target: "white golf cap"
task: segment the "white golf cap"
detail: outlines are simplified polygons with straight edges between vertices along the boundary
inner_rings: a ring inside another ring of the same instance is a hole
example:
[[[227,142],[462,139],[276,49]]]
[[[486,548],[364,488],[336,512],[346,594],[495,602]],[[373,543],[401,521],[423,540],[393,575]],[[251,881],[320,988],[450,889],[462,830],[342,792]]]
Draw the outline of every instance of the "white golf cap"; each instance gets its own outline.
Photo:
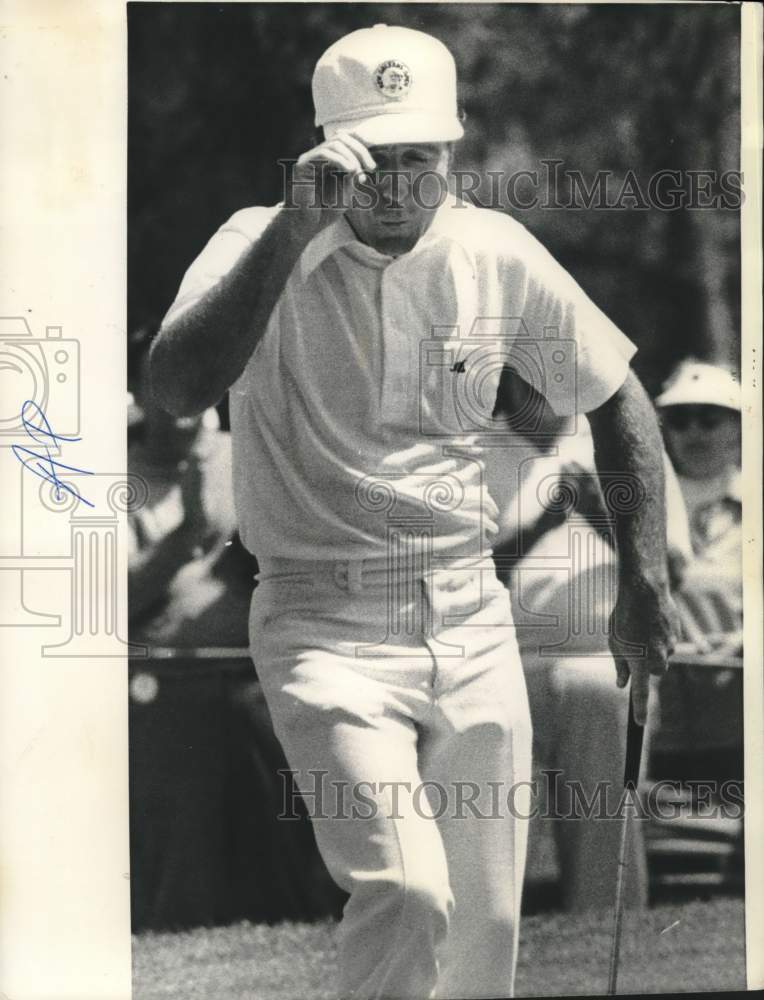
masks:
[[[662,393],[656,398],[656,405],[661,408],[679,405],[711,405],[741,411],[740,385],[728,368],[692,360],[686,360],[680,364],[664,385]]]
[[[330,139],[340,130],[356,132],[363,141],[373,146],[407,142],[435,142],[456,140],[464,135],[457,111],[455,62],[446,46],[428,34],[406,28],[380,24],[370,28],[357,30],[341,38],[322,55],[315,68],[312,84],[316,126],[323,126],[325,138]]]

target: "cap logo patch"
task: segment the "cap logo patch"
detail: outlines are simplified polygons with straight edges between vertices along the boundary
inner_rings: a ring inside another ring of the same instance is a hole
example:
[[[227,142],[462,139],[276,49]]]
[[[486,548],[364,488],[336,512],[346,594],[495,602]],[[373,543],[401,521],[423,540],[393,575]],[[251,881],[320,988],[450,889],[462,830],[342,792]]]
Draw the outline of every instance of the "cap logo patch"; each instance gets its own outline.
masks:
[[[393,59],[385,61],[378,66],[374,74],[375,83],[383,95],[391,99],[399,100],[406,96],[411,86],[411,74],[407,66],[401,62]]]

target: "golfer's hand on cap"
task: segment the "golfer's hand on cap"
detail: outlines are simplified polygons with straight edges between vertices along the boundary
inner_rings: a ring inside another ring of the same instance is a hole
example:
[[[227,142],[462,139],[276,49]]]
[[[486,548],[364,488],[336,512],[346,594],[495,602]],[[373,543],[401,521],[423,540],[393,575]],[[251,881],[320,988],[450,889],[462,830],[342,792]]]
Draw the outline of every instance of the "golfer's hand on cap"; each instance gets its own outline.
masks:
[[[650,675],[662,675],[666,670],[679,633],[679,617],[667,584],[654,584],[646,580],[626,577],[619,582],[618,599],[610,621],[610,644],[616,663],[618,687],[625,687],[631,679],[635,721],[641,726],[646,723],[650,680]],[[624,649],[625,644],[643,647],[642,655],[630,653]]]
[[[296,162],[293,175],[293,201],[305,214],[309,214],[320,228],[331,223],[351,205],[354,191],[360,185],[367,181],[367,174],[376,169],[376,164],[367,147],[357,136],[349,132],[338,132],[335,137],[322,143],[302,154]]]

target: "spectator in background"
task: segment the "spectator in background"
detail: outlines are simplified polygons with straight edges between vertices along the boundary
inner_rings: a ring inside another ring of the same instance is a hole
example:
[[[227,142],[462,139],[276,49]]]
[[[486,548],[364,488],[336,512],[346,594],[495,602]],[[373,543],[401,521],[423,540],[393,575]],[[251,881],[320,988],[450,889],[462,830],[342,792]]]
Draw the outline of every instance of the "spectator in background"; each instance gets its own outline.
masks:
[[[285,824],[276,821],[285,793],[276,772],[287,767],[255,675],[226,687],[222,671],[203,677],[191,672],[178,689],[168,688],[158,711],[131,734],[131,853],[133,917],[139,927],[161,928],[220,922],[242,918],[267,919],[324,915],[339,906],[337,891],[321,863],[308,822]],[[129,630],[131,642],[151,647],[248,647],[248,608],[258,563],[239,541],[232,503],[230,434],[221,430],[214,407],[197,417],[175,418],[157,406],[148,388],[147,360],[152,331],[146,327],[131,337],[128,373],[130,391],[128,464],[130,472],[146,480],[148,503],[128,517]],[[162,754],[162,767],[152,769],[147,762]]]
[[[692,553],[684,567],[682,584],[676,595],[685,640],[693,643],[699,652],[739,653],[742,646],[742,502],[740,476],[741,411],[740,386],[730,371],[724,367],[688,359],[680,364],[666,383],[656,402],[662,424],[666,446],[677,472],[690,526]]]
[[[133,398],[128,463],[131,472],[144,478],[149,492],[147,503],[129,517],[128,573],[130,638],[133,642],[165,646],[248,646],[246,622],[256,564],[237,539],[230,484],[231,470],[230,434],[220,430],[218,415],[212,407],[199,416],[175,418],[155,404],[148,388],[148,350],[152,333],[146,327],[131,338],[129,374]]]
[[[613,906],[615,889],[615,865],[619,850],[620,824],[599,817],[562,819],[578,807],[570,791],[575,782],[588,800],[596,802],[597,786],[607,788],[607,801],[613,809],[622,790],[629,693],[611,684],[614,667],[608,636],[609,619],[615,602],[617,574],[613,522],[594,474],[593,446],[587,423],[554,417],[546,406],[531,431],[525,433],[523,448],[497,448],[489,454],[486,468],[488,489],[500,509],[500,545],[496,546],[497,571],[510,591],[533,723],[534,776],[540,788],[535,808],[554,817],[552,825],[559,870],[562,908],[571,913]],[[627,857],[626,904],[633,909],[648,905],[647,859],[640,822],[633,828]],[[681,566],[690,553],[687,523],[676,477],[664,453],[668,534]],[[499,395],[505,415],[534,412],[526,397],[529,389],[506,372]],[[650,732],[655,729],[658,704],[653,688],[643,759],[647,759]],[[530,831],[530,856],[539,851],[542,826],[535,816]]]

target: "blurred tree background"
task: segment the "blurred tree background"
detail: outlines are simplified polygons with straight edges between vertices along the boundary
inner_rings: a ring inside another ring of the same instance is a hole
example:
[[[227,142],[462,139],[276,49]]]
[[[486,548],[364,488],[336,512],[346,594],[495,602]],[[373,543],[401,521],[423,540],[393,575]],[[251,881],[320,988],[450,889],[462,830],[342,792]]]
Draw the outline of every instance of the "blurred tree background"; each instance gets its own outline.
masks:
[[[689,353],[739,364],[739,212],[728,208],[660,209],[640,201],[659,170],[681,171],[685,192],[692,181],[688,171],[734,171],[739,169],[739,5],[365,4],[129,3],[129,174],[128,321],[131,329],[162,320],[185,269],[213,232],[234,211],[246,205],[273,204],[281,199],[280,158],[295,158],[314,142],[310,83],[313,66],[326,47],[348,31],[382,22],[424,29],[444,41],[457,59],[467,123],[457,166],[485,171],[537,170],[544,177],[543,160],[561,160],[560,171],[579,171],[590,188],[599,171],[611,171],[612,202],[631,175],[640,186],[635,198],[620,198],[620,209],[553,207],[511,210],[573,274],[590,295],[640,347],[634,366],[653,392],[675,360]],[[566,183],[556,195],[540,189],[541,204],[570,202]],[[518,185],[518,195],[526,200],[531,192]]]

